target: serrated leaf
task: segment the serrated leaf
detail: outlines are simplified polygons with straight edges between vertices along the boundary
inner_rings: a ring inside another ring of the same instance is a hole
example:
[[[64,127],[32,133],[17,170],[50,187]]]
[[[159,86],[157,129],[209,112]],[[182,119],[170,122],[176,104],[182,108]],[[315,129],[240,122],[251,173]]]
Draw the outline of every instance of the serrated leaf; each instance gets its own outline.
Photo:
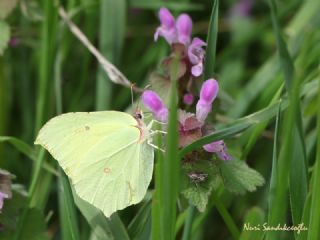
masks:
[[[18,1],[16,0],[1,0],[0,3],[0,19],[3,19],[7,17],[16,6]]]
[[[4,51],[7,47],[10,39],[10,29],[9,25],[5,22],[0,20],[0,55],[2,55]],[[1,13],[1,4],[0,5],[0,15]],[[1,0],[0,2],[1,3]]]
[[[188,188],[181,193],[185,196],[184,197],[188,199],[192,205],[196,206],[197,208],[200,212],[204,212],[206,208],[208,201],[208,199],[212,190],[212,188],[211,184],[202,184],[194,183],[194,185]]]
[[[234,159],[226,162],[221,162],[220,166],[221,174],[224,184],[227,190],[234,193],[243,194],[247,191],[251,192],[256,190],[258,186],[262,186],[265,181],[261,174],[255,170],[249,167],[245,162]]]
[[[210,161],[197,161],[193,163],[185,165],[184,168],[186,175],[191,172],[194,172],[204,174],[205,178],[204,181],[199,182],[195,182],[187,176],[187,187],[182,193],[186,199],[188,199],[191,204],[197,207],[197,209],[201,212],[205,211],[210,195],[213,189],[217,189],[217,188],[221,182],[221,179],[219,175],[219,170],[214,162]]]

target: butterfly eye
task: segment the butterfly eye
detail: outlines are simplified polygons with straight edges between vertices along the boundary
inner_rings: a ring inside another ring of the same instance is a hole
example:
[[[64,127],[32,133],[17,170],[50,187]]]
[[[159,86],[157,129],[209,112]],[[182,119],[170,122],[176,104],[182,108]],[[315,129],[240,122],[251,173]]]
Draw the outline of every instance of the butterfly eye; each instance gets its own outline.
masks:
[[[142,117],[143,119],[142,114],[138,113],[137,116],[138,119],[142,119]]]

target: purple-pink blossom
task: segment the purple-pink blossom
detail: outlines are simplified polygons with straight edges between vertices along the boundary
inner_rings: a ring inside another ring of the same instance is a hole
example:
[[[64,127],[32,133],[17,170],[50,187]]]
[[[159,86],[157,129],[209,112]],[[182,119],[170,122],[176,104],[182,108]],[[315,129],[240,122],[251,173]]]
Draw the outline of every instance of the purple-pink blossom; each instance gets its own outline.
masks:
[[[155,92],[150,90],[147,90],[143,92],[142,97],[142,101],[146,108],[150,110],[153,114],[156,119],[162,122],[167,122],[168,114],[168,110],[166,106],[164,104],[161,99]]]
[[[176,41],[177,35],[175,24],[175,19],[167,8],[161,8],[159,11],[159,17],[161,25],[162,26],[158,27],[154,35],[154,40],[157,41],[159,36],[160,36],[164,37],[169,44],[171,44]]]
[[[204,41],[197,37],[193,39],[189,47],[188,48],[188,56],[191,63],[193,65],[191,69],[191,72],[193,76],[197,77],[201,75],[203,71],[203,62],[205,54],[205,50],[202,48],[207,45],[206,44]]]
[[[231,160],[231,156],[227,153],[227,149],[225,144],[223,140],[218,140],[220,141],[216,141],[209,144],[204,145],[203,147],[207,152],[211,152],[217,154],[218,157],[222,160]]]
[[[204,122],[208,115],[211,111],[212,107],[212,104],[217,95],[219,90],[219,86],[217,81],[214,79],[207,79],[202,85],[200,92],[200,98],[196,106],[196,116],[199,121]]]
[[[160,36],[164,38],[170,45],[174,43],[181,43],[185,45],[191,44],[190,43],[191,36],[192,30],[192,21],[189,15],[185,14],[184,13],[179,15],[176,21],[171,13],[168,9],[163,7],[159,11],[159,18],[161,25],[157,29],[154,35],[154,40],[157,41],[159,37]]]
[[[179,42],[185,45],[188,45],[190,42],[192,30],[192,21],[189,15],[185,14],[181,14],[177,19],[176,24],[177,33],[178,41]]]

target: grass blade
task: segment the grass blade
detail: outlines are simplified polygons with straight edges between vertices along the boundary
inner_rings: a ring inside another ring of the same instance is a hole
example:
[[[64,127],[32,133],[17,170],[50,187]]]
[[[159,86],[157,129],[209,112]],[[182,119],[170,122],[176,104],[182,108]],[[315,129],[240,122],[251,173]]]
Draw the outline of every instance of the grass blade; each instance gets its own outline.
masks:
[[[134,218],[130,223],[128,227],[128,233],[131,239],[141,239],[141,235],[142,235],[145,229],[148,224],[148,221],[150,221],[151,209],[151,201],[149,200],[143,204]]]
[[[34,161],[37,161],[37,156],[33,148],[26,143],[19,139],[14,137],[6,136],[0,136],[0,142],[6,142],[10,144],[14,147],[19,151],[25,155],[30,159]],[[54,175],[59,176],[58,172],[50,165],[47,163],[45,161],[42,167],[46,170]]]
[[[182,240],[187,240],[191,239],[192,224],[193,218],[195,214],[196,209],[194,208],[196,207],[190,204],[189,203],[189,207],[186,222],[184,226]]]
[[[102,54],[114,64],[117,65],[119,64],[121,55],[124,38],[126,22],[126,0],[119,0],[115,1],[111,0],[105,0],[101,1],[100,12],[100,20],[99,43],[99,47]],[[112,84],[109,77],[105,75],[102,68],[99,68],[97,80],[96,91],[96,110],[102,110],[109,109],[111,104],[112,94]]]
[[[213,191],[212,196],[213,203],[214,203],[217,209],[227,226],[232,236],[235,240],[240,238],[240,232],[234,221],[232,217],[227,210],[224,205],[220,200],[216,192]]]
[[[210,20],[207,37],[207,45],[205,61],[204,76],[205,79],[208,79],[214,76],[214,68],[216,53],[216,49],[218,33],[218,18],[219,4],[219,0],[214,0],[213,3],[212,11],[211,15]]]
[[[178,62],[175,58],[170,74],[171,78],[171,93],[169,114],[168,131],[166,142],[166,151],[161,170],[161,196],[160,194],[161,213],[162,239],[165,240],[175,239],[176,210],[176,203],[178,195],[179,188],[180,172],[180,160],[178,154],[178,148],[177,113],[177,84]]]
[[[62,235],[62,239],[68,239],[75,240],[80,239],[80,234],[78,225],[76,212],[76,208],[70,184],[69,180],[67,176],[63,171],[62,168],[58,167],[59,169],[60,176],[58,179],[58,196],[59,204],[60,222]],[[63,62],[64,56],[66,56],[67,47],[69,43],[69,38],[61,38],[65,41],[59,46],[63,46],[59,50],[56,58],[54,75],[55,73],[55,97],[57,113],[58,115],[62,114],[63,105],[62,100],[62,83],[61,78],[62,74],[61,70],[61,66]]]
[[[278,213],[271,214],[270,217],[271,224],[276,224],[276,222],[283,222],[284,218],[285,203],[285,188],[287,173],[286,166],[291,166],[289,178],[290,194],[290,199],[293,223],[296,225],[300,223],[302,216],[304,203],[307,193],[307,174],[306,161],[305,146],[302,125],[299,94],[299,79],[294,77],[294,65],[286,44],[283,39],[281,30],[277,18],[277,10],[275,0],[269,0],[272,21],[278,49],[281,66],[284,76],[286,87],[289,94],[290,106],[291,110],[288,111],[287,121],[289,121],[292,128],[288,128],[289,133],[291,130],[293,134],[286,133],[286,141],[282,150],[282,154],[279,160],[279,177],[276,188],[276,192],[281,191],[281,195],[275,195],[275,205],[282,207]],[[294,152],[292,154],[292,148]],[[299,181],[296,180],[297,177]]]
[[[319,239],[320,237],[320,231],[319,227],[320,225],[320,203],[319,199],[320,193],[320,108],[318,108],[317,115],[317,133],[318,131],[317,138],[317,150],[316,161],[314,165],[313,176],[314,174],[314,176],[311,193],[312,197],[311,201],[309,227],[308,236],[308,240]],[[319,87],[318,94],[318,104],[320,104],[320,89]]]

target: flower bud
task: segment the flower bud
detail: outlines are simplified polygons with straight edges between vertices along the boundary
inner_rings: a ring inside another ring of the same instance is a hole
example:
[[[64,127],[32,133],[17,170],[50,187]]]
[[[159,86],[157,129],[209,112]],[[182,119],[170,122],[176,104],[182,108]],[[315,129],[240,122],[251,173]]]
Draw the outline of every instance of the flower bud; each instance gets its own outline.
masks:
[[[183,98],[183,102],[187,105],[191,105],[193,103],[194,99],[194,98],[193,94],[189,93],[188,93],[186,94],[185,94]]]
[[[202,86],[200,92],[200,98],[196,106],[196,115],[198,119],[198,120],[203,122],[211,111],[212,105],[212,103],[216,97],[218,92],[219,88],[218,82],[214,79],[210,79],[206,81],[205,81]]]
[[[202,85],[200,93],[200,99],[205,102],[209,104],[210,104],[213,102],[217,95],[219,90],[219,86],[217,81],[214,79],[208,79],[210,80],[206,80]]]
[[[192,20],[189,15],[185,14],[181,14],[177,19],[176,23],[176,27],[178,36],[178,40],[179,42],[184,44],[185,45],[189,44],[190,42],[192,30]]]
[[[168,110],[163,103],[161,99],[155,92],[150,90],[146,90],[142,95],[142,101],[146,108],[150,110],[153,114],[156,119],[163,122],[166,122],[168,117]]]

